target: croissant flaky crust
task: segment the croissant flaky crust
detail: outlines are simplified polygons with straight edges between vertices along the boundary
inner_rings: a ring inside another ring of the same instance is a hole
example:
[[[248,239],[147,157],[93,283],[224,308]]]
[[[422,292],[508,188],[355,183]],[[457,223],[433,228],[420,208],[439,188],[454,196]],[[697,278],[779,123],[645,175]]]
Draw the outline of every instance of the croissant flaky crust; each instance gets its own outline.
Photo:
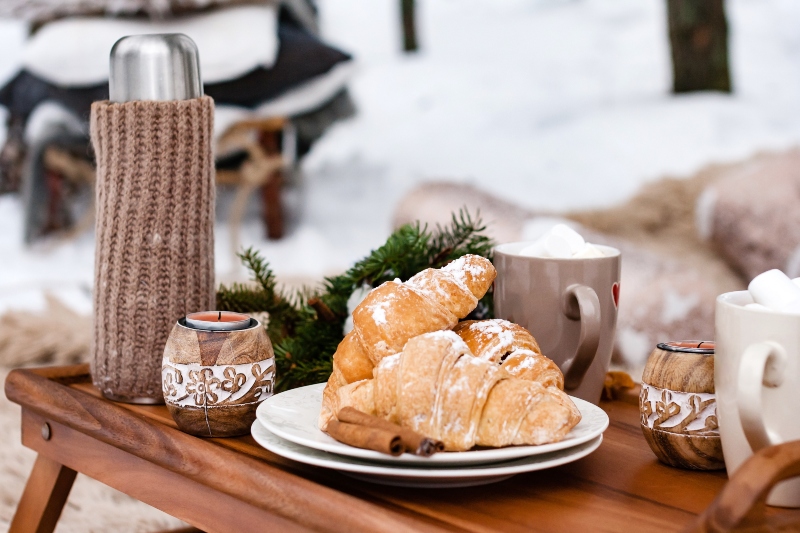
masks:
[[[338,347],[333,359],[333,370],[323,394],[323,406],[318,425],[324,429],[333,416],[330,406],[339,387],[361,380],[372,378],[375,366],[386,357],[400,352],[408,340],[424,333],[450,329],[471,312],[494,281],[497,272],[489,260],[475,255],[465,255],[440,269],[426,269],[403,283],[396,281],[387,282],[372,290],[353,312],[353,330],[347,334]]]
[[[438,331],[418,336],[410,340],[401,353],[384,358],[374,370],[375,377],[346,385],[337,391],[331,408],[336,411],[347,406],[381,417],[443,442],[449,451],[466,451],[477,445],[494,447],[527,444],[542,444],[560,441],[581,419],[580,413],[567,395],[556,387],[545,387],[541,383],[512,376],[495,362],[473,356],[465,342],[452,331]]]
[[[563,391],[564,380],[562,372],[554,362],[542,354],[538,344],[529,331],[517,324],[501,319],[478,321],[464,321],[457,324],[454,330],[462,339],[476,357],[500,364],[502,368],[512,375],[520,378],[540,382],[544,387],[554,386]]]

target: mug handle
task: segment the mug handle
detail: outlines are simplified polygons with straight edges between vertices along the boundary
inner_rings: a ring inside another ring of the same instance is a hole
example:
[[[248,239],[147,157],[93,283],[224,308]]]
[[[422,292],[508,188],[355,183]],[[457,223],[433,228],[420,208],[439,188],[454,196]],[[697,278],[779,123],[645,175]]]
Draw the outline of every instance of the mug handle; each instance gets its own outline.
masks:
[[[738,375],[736,401],[739,416],[746,439],[754,452],[771,445],[780,443],[770,436],[763,419],[762,392],[762,386],[771,388],[778,387],[783,381],[783,373],[786,366],[787,356],[786,352],[782,346],[772,341],[765,341],[749,345],[744,351],[741,358]]]
[[[780,513],[766,515],[766,500],[772,489],[779,482],[800,475],[800,441],[796,440],[757,451],[744,462],[729,480],[713,502],[695,521],[685,532],[699,533],[740,531],[739,526],[744,526],[741,531],[788,531],[787,526],[796,525],[796,517]]]
[[[589,286],[578,284],[572,284],[565,290],[563,304],[563,313],[568,319],[580,321],[580,335],[577,349],[575,354],[568,365],[564,374],[564,386],[567,391],[577,388],[582,382],[587,371],[593,362],[599,346],[601,315],[599,299],[595,291]]]

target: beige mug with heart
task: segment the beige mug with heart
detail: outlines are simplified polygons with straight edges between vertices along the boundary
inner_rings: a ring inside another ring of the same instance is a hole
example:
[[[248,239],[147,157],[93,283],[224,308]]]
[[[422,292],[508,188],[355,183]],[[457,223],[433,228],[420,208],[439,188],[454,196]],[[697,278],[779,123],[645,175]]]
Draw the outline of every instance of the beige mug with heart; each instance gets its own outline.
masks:
[[[564,374],[566,393],[597,404],[599,402],[606,373],[610,364],[616,327],[621,263],[621,253],[615,248],[596,245],[603,255],[598,257],[559,258],[519,255],[529,242],[501,244],[494,249],[494,262],[497,272],[494,289],[495,316],[522,325],[534,335],[544,355],[556,362]]]
[[[721,294],[716,301],[716,333],[715,384],[720,435],[729,477],[756,451],[767,446],[800,439],[800,419],[797,414],[797,408],[800,403],[800,314],[749,308],[744,307],[754,302],[748,290]],[[767,504],[785,507],[800,507],[800,477],[777,484],[767,499]]]

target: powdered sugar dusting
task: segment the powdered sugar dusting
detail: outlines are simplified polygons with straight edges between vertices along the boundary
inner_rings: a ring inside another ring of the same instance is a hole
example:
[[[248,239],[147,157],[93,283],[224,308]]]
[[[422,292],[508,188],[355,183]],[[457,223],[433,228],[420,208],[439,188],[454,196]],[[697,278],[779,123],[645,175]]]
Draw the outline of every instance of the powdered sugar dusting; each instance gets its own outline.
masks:
[[[471,294],[471,292],[465,284],[457,279],[449,272],[446,273],[442,272],[438,273],[432,269],[428,269],[421,272],[409,279],[406,285],[430,299],[437,301],[446,301],[450,299],[451,295],[443,284],[434,278],[434,277],[443,273],[455,281],[457,285],[467,293]],[[429,281],[425,280],[429,275],[432,279]]]
[[[458,393],[466,393],[470,388],[470,382],[467,376],[461,376],[450,385],[449,389]],[[473,357],[469,359],[474,359]]]
[[[467,279],[468,273],[471,278],[479,278],[485,274],[485,270],[479,262],[472,262],[473,257],[477,258],[478,256],[467,254],[449,263],[442,270],[451,274],[457,282],[468,288]]]
[[[469,254],[460,257],[452,261],[443,267],[442,270],[450,271],[455,270],[463,270],[464,267],[469,256]]]
[[[511,322],[503,319],[492,319],[488,320],[483,320],[474,322],[470,324],[469,329],[488,335],[497,335],[505,331],[509,327],[513,325]]]
[[[539,355],[532,351],[527,349],[520,349],[515,351],[515,355],[520,354],[525,355],[524,359],[515,367],[518,369],[529,369],[533,368],[536,364],[537,360],[536,360]]]
[[[492,337],[494,340],[484,352],[476,354],[476,356],[486,360],[494,360],[497,356],[502,354],[513,347],[515,343],[515,336],[514,332],[510,327],[514,325],[506,320],[498,319],[478,321],[469,325],[468,329],[478,333],[483,336]]]
[[[387,324],[388,322],[386,318],[386,308],[385,301],[381,303],[376,305],[371,308],[372,314],[373,319],[376,324],[383,325]]]
[[[389,292],[383,295],[382,299],[373,303],[362,303],[370,314],[374,323],[382,326],[388,324],[387,311],[392,305],[395,300],[397,300],[397,294]]]
[[[453,332],[449,330],[443,330],[431,332],[424,334],[427,338],[436,339],[443,339],[448,340],[452,342],[463,342],[459,336]]]
[[[390,369],[394,367],[399,365],[400,361],[401,354],[399,353],[383,358],[379,364],[382,369]]]
[[[451,262],[443,268],[443,270],[450,271],[456,270],[469,273],[475,277],[482,276],[485,272],[485,268],[481,265],[482,261],[473,262],[473,258],[480,259],[484,259],[479,256],[471,254],[467,254]]]

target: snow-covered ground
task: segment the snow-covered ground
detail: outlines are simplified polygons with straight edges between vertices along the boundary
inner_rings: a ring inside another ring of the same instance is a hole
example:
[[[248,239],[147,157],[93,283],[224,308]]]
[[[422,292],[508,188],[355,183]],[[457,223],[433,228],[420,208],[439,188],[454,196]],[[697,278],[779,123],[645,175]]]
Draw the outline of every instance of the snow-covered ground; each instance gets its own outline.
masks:
[[[741,159],[759,151],[800,144],[800,3],[793,0],[727,0],[734,94],[669,95],[670,65],[664,0],[419,0],[420,53],[401,54],[397,0],[326,0],[319,3],[323,36],[357,56],[361,67],[351,86],[359,111],[358,117],[334,127],[305,160],[304,207],[302,221],[286,239],[276,243],[264,241],[260,222],[253,216],[242,230],[242,243],[259,247],[282,279],[312,279],[342,270],[384,240],[390,229],[391,212],[399,197],[413,185],[432,179],[448,179],[475,184],[508,199],[547,210],[608,205],[629,197],[641,183],[667,175],[687,175],[709,163]],[[42,289],[52,289],[78,309],[88,311],[93,259],[92,235],[86,235],[70,245],[25,249],[21,243],[20,205],[15,197],[0,198],[0,309],[43,306]],[[16,69],[23,32],[18,24],[0,20],[0,82]],[[226,279],[242,275],[231,255],[227,226],[221,222],[217,231],[217,273]]]

